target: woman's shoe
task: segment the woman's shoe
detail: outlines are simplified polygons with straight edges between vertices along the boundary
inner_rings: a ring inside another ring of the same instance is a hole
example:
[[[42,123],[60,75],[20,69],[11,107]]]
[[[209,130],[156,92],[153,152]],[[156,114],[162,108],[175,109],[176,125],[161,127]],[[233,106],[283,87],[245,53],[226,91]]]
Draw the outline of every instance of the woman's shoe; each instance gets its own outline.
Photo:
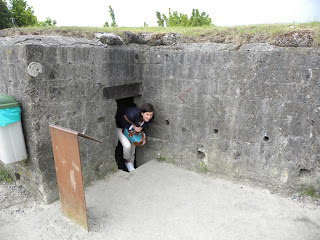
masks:
[[[134,170],[135,170],[135,169],[132,163],[130,162],[125,162],[125,165],[130,173],[132,171]]]

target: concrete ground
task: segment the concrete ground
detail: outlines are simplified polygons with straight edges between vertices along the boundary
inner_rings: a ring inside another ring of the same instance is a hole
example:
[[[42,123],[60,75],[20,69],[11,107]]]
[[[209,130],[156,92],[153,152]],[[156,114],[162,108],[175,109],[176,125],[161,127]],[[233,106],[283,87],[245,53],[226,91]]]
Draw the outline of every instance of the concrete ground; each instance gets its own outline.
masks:
[[[294,201],[290,198],[271,193],[267,190],[233,182],[185,170],[171,164],[151,161],[130,173],[119,171],[94,184],[86,189],[86,198],[89,228],[89,233],[83,230],[75,224],[62,216],[61,212],[60,201],[47,205],[29,199],[16,189],[9,189],[7,185],[0,185],[0,239],[5,240],[34,240],[43,239],[47,240],[68,239],[113,239],[117,240],[132,239],[146,240],[153,239],[207,239],[249,240],[253,239],[266,240],[320,240],[320,207],[312,204],[308,204]]]

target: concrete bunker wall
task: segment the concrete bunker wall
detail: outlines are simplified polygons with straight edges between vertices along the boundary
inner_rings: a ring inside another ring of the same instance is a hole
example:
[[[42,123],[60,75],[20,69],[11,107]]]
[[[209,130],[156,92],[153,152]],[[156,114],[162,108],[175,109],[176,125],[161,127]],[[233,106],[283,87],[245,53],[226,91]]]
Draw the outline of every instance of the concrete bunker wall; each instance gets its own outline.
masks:
[[[117,138],[114,131],[115,127],[115,115],[118,108],[114,96],[125,97],[141,95],[140,90],[141,86],[139,50],[120,47],[106,48],[104,44],[83,39],[73,39],[60,37],[25,36],[21,37],[7,38],[0,39],[0,91],[14,96],[21,104],[24,133],[29,157],[28,161],[6,166],[9,170],[19,175],[20,181],[30,191],[49,203],[59,198],[49,129],[49,123],[72,129],[102,141],[102,145],[87,139],[79,138],[82,162],[82,167],[85,184],[103,176],[117,168],[115,161],[115,149],[117,145]],[[129,86],[135,86],[135,90],[131,92],[119,91],[119,89],[125,89]]]
[[[320,55],[316,48],[282,48],[264,44],[238,46],[231,44],[188,44],[169,47],[131,46],[107,46],[95,41],[59,37],[23,36],[0,39],[0,91],[14,96],[22,104],[23,124],[29,156],[29,161],[7,167],[19,174],[21,182],[47,202],[55,201],[58,195],[48,124],[54,124],[73,129],[103,141],[102,145],[80,138],[80,144],[85,184],[102,176],[116,168],[115,159],[116,137],[114,133],[117,104],[115,100],[135,96],[135,103],[152,102],[156,109],[156,116],[148,132],[147,145],[137,149],[138,165],[160,156],[168,161],[196,170],[209,171],[234,177],[251,179],[286,188],[305,186],[320,186],[319,109],[320,93],[319,89],[320,73]]]
[[[157,112],[147,147],[139,152],[140,158],[147,159],[161,157],[192,169],[223,174],[234,177],[255,180],[285,188],[298,188],[304,186],[320,186],[320,150],[319,146],[320,116],[320,53],[318,49],[306,48],[283,48],[265,44],[250,44],[241,46],[230,44],[187,44],[172,48],[154,47],[145,52],[145,66],[143,86],[144,90],[143,99],[153,99]]]

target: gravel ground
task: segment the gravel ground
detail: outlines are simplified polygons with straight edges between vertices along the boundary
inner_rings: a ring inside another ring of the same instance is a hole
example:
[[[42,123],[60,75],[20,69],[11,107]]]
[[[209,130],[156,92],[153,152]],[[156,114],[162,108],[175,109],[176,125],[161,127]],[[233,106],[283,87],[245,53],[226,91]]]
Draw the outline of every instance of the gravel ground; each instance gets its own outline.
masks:
[[[96,182],[85,190],[89,229],[89,233],[83,230],[75,224],[62,216],[61,211],[60,201],[47,205],[30,198],[21,187],[4,183],[0,185],[0,240],[30,239],[34,240],[43,239],[50,240],[67,239],[156,239],[231,239],[296,240],[320,240],[320,207],[318,201],[309,201],[298,194],[288,197],[272,194],[269,190],[193,172],[185,170],[174,165],[155,161],[151,161],[130,173],[120,171],[108,176],[104,179]]]

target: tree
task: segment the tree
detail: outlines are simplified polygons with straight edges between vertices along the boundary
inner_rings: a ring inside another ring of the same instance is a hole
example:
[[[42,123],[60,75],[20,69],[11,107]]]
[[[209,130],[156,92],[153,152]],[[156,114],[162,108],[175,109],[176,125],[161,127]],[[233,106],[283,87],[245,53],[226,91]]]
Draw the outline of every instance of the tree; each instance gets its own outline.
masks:
[[[37,25],[38,21],[37,22],[37,18],[34,14],[34,12],[33,7],[28,6],[26,1],[22,0],[11,0],[10,2],[11,6],[10,11],[11,9],[11,13],[13,20],[13,22],[15,26],[32,26]]]
[[[156,16],[158,20],[157,22],[159,27],[164,27],[164,20],[161,15],[161,13],[157,11],[156,14]]]
[[[0,3],[0,29],[8,28],[11,27],[12,22],[11,19],[11,13],[8,8],[7,4],[5,0],[1,0]]]
[[[166,25],[167,27],[168,25],[168,19],[165,14],[162,14],[163,19]]]
[[[18,26],[18,27],[31,26],[38,25],[43,27],[46,26],[52,26],[56,25],[57,22],[55,20],[51,20],[51,18],[46,18],[46,20],[37,22],[37,18],[34,14],[34,12],[33,7],[31,7],[27,5],[27,1],[21,0],[9,0],[9,4],[6,3],[6,0],[0,0],[0,29],[9,27]]]
[[[116,24],[114,11],[111,6],[109,6],[109,10],[110,16],[112,20],[111,27],[117,27],[117,24]]]

